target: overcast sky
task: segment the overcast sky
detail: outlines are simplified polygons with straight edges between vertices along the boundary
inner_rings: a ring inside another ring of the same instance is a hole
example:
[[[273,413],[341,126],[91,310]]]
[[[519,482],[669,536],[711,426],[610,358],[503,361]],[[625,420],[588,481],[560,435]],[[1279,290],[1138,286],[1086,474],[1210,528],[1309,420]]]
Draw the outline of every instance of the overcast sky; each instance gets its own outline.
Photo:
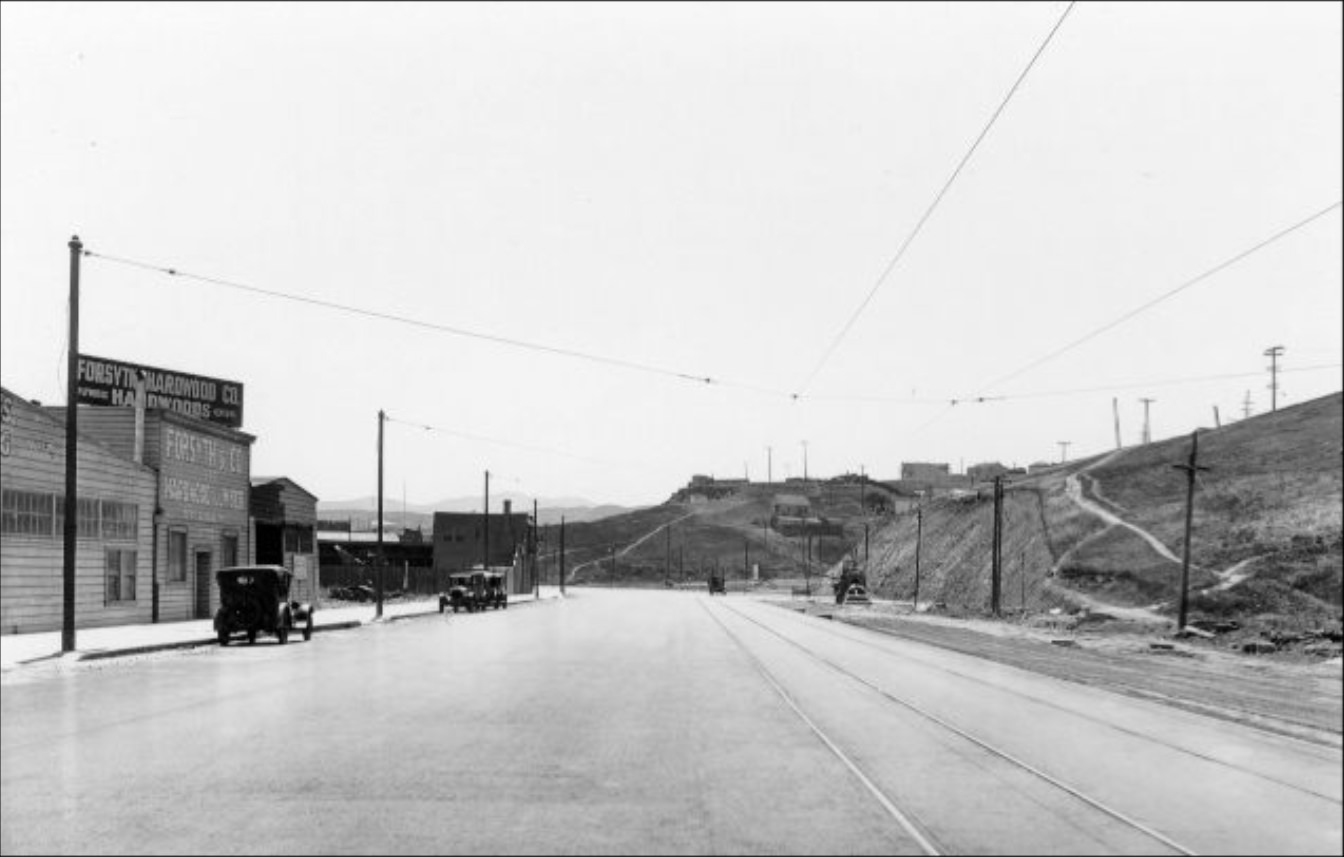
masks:
[[[1080,3],[1072,9],[947,192],[844,336],[842,332],[1066,9],[1066,3],[434,4],[3,3],[0,24],[0,383],[22,397],[64,402],[69,236],[77,233],[91,250],[222,280],[673,373],[617,366],[266,296],[90,258],[83,262],[80,332],[82,352],[242,382],[255,474],[287,475],[326,501],[375,491],[377,412],[446,432],[388,423],[385,489],[414,503],[479,492],[485,468],[495,490],[630,504],[659,503],[694,473],[765,478],[770,445],[775,479],[811,475],[858,471],[895,479],[902,461],[1033,463],[1113,449],[1112,398],[1118,396],[1124,444],[1140,440],[1143,397],[1151,397],[1155,439],[1240,418],[1248,391],[1255,413],[1269,409],[1266,348],[1283,345],[1280,407],[1341,390],[1341,4],[1241,3]],[[1050,360],[1036,362],[1334,204],[1311,223]]]

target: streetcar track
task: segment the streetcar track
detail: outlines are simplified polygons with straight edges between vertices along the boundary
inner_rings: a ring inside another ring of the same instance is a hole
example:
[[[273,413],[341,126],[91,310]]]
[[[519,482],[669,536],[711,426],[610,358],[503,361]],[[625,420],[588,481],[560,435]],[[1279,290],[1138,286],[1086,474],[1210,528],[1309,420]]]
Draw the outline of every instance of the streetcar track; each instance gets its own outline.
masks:
[[[1019,768],[1104,814],[1181,854],[1190,855],[1197,854],[1164,834],[1089,796],[1059,779],[1000,749],[910,702],[898,698],[879,686],[815,653],[753,618],[725,604],[724,608],[738,617],[756,626],[802,652],[806,656],[878,694],[889,701],[906,709]],[[778,684],[760,662],[718,617],[713,617],[734,641],[757,665],[767,676],[772,684]],[[801,715],[801,711],[790,700],[790,704]],[[702,599],[701,606],[709,612]]]
[[[1102,719],[1002,684],[991,684],[998,690],[1094,723],[1126,735],[1140,739],[1246,775],[1255,777],[1277,785],[1337,804],[1344,803],[1340,798],[1324,794],[1294,783],[1288,782],[1268,774],[1237,766],[1226,761]],[[826,625],[816,623],[808,628],[841,640],[856,643],[886,654],[894,654],[890,649],[873,641],[844,634]],[[912,658],[922,665],[970,681],[989,684],[986,680],[924,659]],[[1290,741],[1317,750],[1324,745],[1271,731],[1276,738]],[[766,626],[734,609],[738,615],[765,628]],[[1040,673],[1032,673],[1058,681],[1069,681]],[[917,643],[922,643],[916,638],[908,638]],[[1152,700],[1158,704],[1165,704],[1158,700]],[[862,626],[853,626],[863,630]]]
[[[900,810],[861,770],[802,710],[763,663],[717,615],[700,600],[699,604],[752,663],[758,672],[791,709],[864,786],[883,808],[920,847],[925,853],[934,857],[943,853],[935,843],[936,839],[931,832],[925,832],[905,813]]]

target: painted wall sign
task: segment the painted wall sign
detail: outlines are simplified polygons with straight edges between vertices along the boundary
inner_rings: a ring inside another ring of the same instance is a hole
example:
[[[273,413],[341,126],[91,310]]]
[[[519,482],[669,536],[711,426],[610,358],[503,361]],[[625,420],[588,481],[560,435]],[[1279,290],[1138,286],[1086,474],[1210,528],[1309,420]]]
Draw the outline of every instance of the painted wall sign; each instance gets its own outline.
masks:
[[[194,375],[138,364],[81,354],[79,358],[78,401],[83,404],[110,406],[134,406],[135,383],[139,372],[144,373],[148,407],[163,408],[232,428],[241,428],[243,415],[243,387],[241,383]]]

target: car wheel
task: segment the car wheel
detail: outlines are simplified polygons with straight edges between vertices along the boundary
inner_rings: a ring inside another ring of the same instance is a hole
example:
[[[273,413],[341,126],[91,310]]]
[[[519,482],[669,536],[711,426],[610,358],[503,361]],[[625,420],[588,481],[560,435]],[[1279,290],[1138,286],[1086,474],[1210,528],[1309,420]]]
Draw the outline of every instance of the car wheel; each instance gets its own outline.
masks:
[[[289,630],[288,626],[282,622],[277,629],[276,633],[279,645],[284,645],[288,642]]]
[[[304,641],[310,641],[313,633],[313,619],[311,614],[307,619],[303,632],[303,637]]]
[[[249,644],[255,644],[257,637],[257,633],[256,629],[249,629],[247,632],[247,640]]]
[[[224,630],[220,630],[217,635],[219,644],[222,646],[228,646],[230,639],[230,635],[228,631]]]
[[[453,613],[455,613],[455,614],[459,612],[459,605],[455,604],[454,604],[452,608]]]
[[[445,612],[445,603],[443,599],[439,599],[439,611],[441,614]]]

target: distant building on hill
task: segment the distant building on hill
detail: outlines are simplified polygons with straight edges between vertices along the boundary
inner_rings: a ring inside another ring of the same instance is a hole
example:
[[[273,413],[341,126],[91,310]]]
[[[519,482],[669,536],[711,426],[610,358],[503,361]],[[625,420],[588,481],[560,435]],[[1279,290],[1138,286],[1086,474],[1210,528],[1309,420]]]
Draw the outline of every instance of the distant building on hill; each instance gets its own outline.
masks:
[[[947,478],[950,474],[950,465],[946,463],[936,463],[902,462],[901,467],[901,477],[902,481],[938,482]]]
[[[807,497],[796,494],[783,494],[775,496],[772,505],[772,514],[777,517],[808,518],[812,513],[810,501]]]
[[[973,465],[967,468],[967,475],[972,483],[990,481],[996,477],[1006,475],[1010,472],[1009,468],[997,462],[988,462]]]

